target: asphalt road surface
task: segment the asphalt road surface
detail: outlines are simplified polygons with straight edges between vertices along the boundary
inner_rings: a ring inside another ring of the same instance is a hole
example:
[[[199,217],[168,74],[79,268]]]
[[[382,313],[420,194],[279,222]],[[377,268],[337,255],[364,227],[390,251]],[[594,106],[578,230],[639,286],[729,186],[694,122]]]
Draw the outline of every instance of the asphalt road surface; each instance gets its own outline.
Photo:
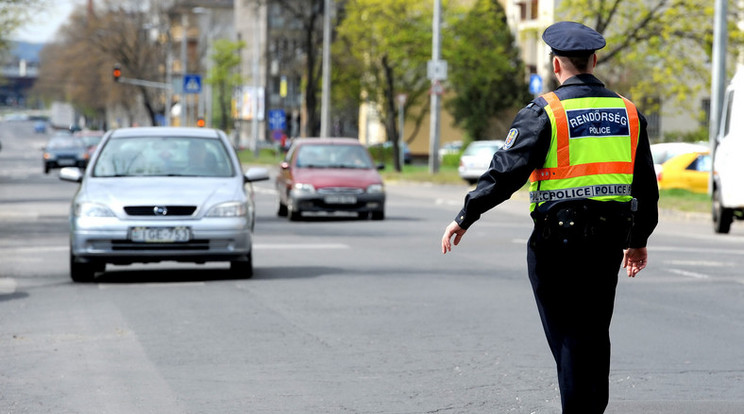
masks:
[[[33,134],[30,122],[0,123],[0,385],[0,413],[560,413],[560,405],[553,362],[543,336],[526,273],[526,242],[531,226],[524,197],[518,196],[488,213],[468,231],[461,245],[443,257],[439,247],[442,231],[458,211],[468,186],[434,186],[388,183],[388,203],[385,221],[360,221],[342,217],[318,217],[294,223],[276,216],[277,200],[271,181],[256,185],[255,278],[248,280],[229,279],[227,264],[195,265],[170,263],[110,267],[94,284],[72,284],[68,272],[68,208],[77,185],[59,180],[56,171],[44,176],[40,148],[48,136]],[[666,213],[650,243],[650,266],[633,280],[621,275],[612,330],[613,352],[609,413],[716,414],[744,413],[744,222],[735,222],[730,235],[714,235],[708,216]]]

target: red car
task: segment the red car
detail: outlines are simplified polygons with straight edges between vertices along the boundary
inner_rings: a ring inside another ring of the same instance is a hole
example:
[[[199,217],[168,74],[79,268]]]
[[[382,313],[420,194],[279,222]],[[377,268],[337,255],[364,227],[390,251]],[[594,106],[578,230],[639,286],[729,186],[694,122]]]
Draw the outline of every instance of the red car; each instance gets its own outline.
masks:
[[[304,212],[353,212],[363,219],[370,216],[374,220],[384,220],[385,192],[383,180],[377,170],[384,168],[384,165],[376,166],[366,148],[355,139],[349,138],[303,138],[294,140],[280,166],[276,182],[279,199],[278,216],[288,216],[291,221],[299,220]]]

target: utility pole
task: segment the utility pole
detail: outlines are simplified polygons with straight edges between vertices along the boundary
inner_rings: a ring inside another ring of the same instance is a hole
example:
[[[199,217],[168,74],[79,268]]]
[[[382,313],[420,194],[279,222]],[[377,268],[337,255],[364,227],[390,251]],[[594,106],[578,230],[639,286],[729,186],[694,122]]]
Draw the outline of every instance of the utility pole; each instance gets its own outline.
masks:
[[[260,13],[260,5],[258,1],[255,2],[255,15],[253,39],[252,83],[252,94],[251,98],[252,104],[252,118],[251,129],[252,139],[251,144],[254,156],[257,158],[260,152],[258,135],[259,133],[259,123],[258,114],[259,98],[258,91],[260,83],[259,81],[260,39],[261,30],[260,27],[261,22]]]
[[[331,14],[332,0],[324,0],[323,33],[322,75],[322,87],[321,114],[320,137],[328,137],[330,125],[330,85],[331,81],[330,76],[331,21]]]
[[[712,55],[711,86],[711,94],[709,118],[709,142],[711,146],[711,150],[715,157],[716,138],[720,124],[720,117],[725,92],[726,70],[726,47],[728,34],[726,24],[726,20],[728,0],[716,0],[715,5],[714,28],[714,35]]]
[[[180,48],[181,70],[182,77],[181,80],[181,91],[179,103],[181,108],[180,117],[180,126],[186,126],[186,113],[187,109],[186,96],[186,92],[183,85],[187,72],[187,31],[188,17],[184,10],[181,15],[181,35],[182,35]]]
[[[441,74],[441,68],[445,62],[440,61],[441,15],[441,0],[435,0],[433,18],[433,25],[432,58],[429,64],[428,76],[431,80],[432,86],[430,92],[430,135],[429,158],[429,173],[439,173],[439,161],[437,155],[440,137],[440,102],[441,86],[438,82],[442,79]],[[444,65],[444,71],[446,74],[446,65]]]

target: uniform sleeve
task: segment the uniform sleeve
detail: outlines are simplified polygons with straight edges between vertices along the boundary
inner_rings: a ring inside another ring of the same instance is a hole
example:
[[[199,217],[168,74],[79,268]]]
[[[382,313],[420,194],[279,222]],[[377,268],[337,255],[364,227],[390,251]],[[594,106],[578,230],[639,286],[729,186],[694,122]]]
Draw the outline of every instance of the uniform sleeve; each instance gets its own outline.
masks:
[[[648,239],[658,223],[658,206],[659,194],[647,130],[647,120],[639,113],[640,123],[640,132],[634,168],[634,173],[631,192],[632,196],[638,200],[638,206],[630,239],[629,247],[635,248],[646,247]]]
[[[466,195],[463,207],[454,220],[463,228],[467,229],[485,212],[506,200],[524,185],[533,170],[543,165],[549,148],[551,130],[547,115],[536,103],[531,103],[517,114],[511,126],[510,134],[517,133],[510,148],[502,148],[494,154],[489,168],[479,179],[475,189],[471,191]]]

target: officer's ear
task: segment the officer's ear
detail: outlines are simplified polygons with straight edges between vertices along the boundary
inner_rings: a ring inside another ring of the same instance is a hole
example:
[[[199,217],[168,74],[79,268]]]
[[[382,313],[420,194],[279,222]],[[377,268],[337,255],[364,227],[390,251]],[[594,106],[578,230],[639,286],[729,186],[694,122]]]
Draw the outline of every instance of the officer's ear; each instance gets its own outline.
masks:
[[[596,53],[595,52],[592,56],[592,69],[596,67],[598,58]]]
[[[558,74],[561,70],[561,63],[562,63],[558,57],[554,55],[552,55],[552,62],[553,70],[554,74],[558,75]]]

